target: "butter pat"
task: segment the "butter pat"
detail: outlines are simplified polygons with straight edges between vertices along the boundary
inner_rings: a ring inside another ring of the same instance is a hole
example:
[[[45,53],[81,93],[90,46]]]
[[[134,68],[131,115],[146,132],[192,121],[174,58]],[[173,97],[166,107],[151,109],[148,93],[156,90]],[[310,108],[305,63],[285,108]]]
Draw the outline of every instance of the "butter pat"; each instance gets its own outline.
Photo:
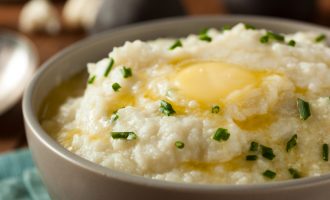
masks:
[[[205,61],[203,62],[196,62],[186,65],[184,69],[179,72],[175,79],[175,85],[180,93],[188,98],[190,98],[203,103],[217,103],[221,102],[231,93],[237,90],[243,89],[248,86],[257,86],[260,79],[260,72],[254,72],[243,68],[237,65],[220,62],[210,61]]]

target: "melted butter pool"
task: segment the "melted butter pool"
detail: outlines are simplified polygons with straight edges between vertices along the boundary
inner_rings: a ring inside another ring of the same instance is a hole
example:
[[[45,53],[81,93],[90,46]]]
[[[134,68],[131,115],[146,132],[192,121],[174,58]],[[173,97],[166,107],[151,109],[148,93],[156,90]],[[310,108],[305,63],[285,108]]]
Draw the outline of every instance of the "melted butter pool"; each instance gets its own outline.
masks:
[[[184,68],[177,74],[174,80],[175,85],[180,93],[188,98],[193,99],[199,102],[206,103],[206,104],[223,102],[224,99],[231,93],[235,91],[240,90],[248,86],[257,87],[261,80],[266,74],[261,72],[252,71],[248,69],[245,69],[237,65],[214,61],[205,61],[201,62],[194,62],[186,64]]]

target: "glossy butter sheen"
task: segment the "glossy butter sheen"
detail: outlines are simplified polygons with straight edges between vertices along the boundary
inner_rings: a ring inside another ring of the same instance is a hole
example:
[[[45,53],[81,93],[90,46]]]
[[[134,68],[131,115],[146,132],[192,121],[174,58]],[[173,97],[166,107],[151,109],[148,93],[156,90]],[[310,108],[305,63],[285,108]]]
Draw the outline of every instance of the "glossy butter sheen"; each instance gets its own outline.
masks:
[[[176,75],[175,79],[175,83],[179,92],[185,95],[189,98],[205,103],[218,103],[223,102],[226,97],[231,93],[249,86],[256,87],[260,80],[260,76],[258,76],[258,72],[254,72],[250,70],[231,64],[221,62],[217,62],[194,62],[185,66],[185,68]]]

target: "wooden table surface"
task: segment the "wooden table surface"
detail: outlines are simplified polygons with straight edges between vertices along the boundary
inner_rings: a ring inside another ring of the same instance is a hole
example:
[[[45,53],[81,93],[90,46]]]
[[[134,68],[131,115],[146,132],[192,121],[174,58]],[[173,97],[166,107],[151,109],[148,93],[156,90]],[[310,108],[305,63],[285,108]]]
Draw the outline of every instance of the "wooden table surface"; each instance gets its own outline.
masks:
[[[21,101],[15,107],[0,117],[0,153],[19,148],[19,147],[26,146],[26,141],[21,110]],[[41,64],[53,55],[65,47],[87,36],[86,32],[80,31],[71,32],[69,31],[62,31],[59,35],[52,36],[45,34],[28,34],[27,37],[31,39],[36,45],[39,55]],[[222,1],[220,0],[182,0],[184,6],[188,15],[215,14],[221,14],[228,13]],[[0,3],[0,28],[4,28],[18,31],[18,17],[23,4],[24,3]],[[318,15],[314,22],[329,26],[330,24],[330,0],[318,0],[319,10]],[[55,5],[60,13],[64,5],[61,1]]]

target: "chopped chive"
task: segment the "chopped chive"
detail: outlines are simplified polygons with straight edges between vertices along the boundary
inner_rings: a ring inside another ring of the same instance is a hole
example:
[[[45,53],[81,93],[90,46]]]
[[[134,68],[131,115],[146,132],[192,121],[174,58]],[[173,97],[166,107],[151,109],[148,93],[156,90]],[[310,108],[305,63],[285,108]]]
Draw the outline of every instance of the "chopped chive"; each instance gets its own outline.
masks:
[[[305,120],[309,118],[311,114],[310,109],[309,103],[299,98],[297,100],[297,105],[300,117],[300,119]]]
[[[326,35],[325,34],[321,34],[315,38],[315,42],[319,43],[320,42],[326,39]]]
[[[228,25],[224,25],[222,28],[223,33],[225,31],[231,30],[232,26]]]
[[[210,42],[212,41],[212,38],[205,34],[201,34],[203,35],[199,35],[199,39],[203,41]]]
[[[257,160],[258,156],[257,158],[257,155],[247,155],[246,158],[247,161],[253,161]]]
[[[252,25],[248,24],[244,24],[245,28],[245,29],[250,30],[248,29],[252,30],[255,30],[256,28]]]
[[[112,115],[112,120],[113,122],[119,119],[119,115],[117,113]]]
[[[184,143],[180,141],[176,141],[175,144],[175,146],[179,149],[183,149],[185,145]]]
[[[114,59],[112,58],[110,58],[110,61],[108,66],[105,72],[104,73],[104,77],[107,77],[109,74],[114,64]]]
[[[115,82],[117,83],[113,83],[112,85],[112,89],[116,92],[122,87],[118,84],[120,83]]]
[[[215,106],[212,106],[212,108],[211,112],[214,113],[219,113],[220,109],[221,108],[217,105],[213,105]]]
[[[323,144],[322,147],[322,158],[324,161],[328,161],[328,159],[329,149],[328,144]]]
[[[133,132],[111,132],[111,135],[113,139],[121,139],[132,140],[137,139],[137,135]]]
[[[94,75],[88,79],[88,84],[93,84],[94,80],[95,82],[96,76],[97,75]]]
[[[204,28],[199,34],[199,39],[203,41],[210,42],[212,41],[212,38],[207,35],[209,28]]]
[[[294,47],[296,44],[295,40],[290,40],[288,43],[288,45]]]
[[[176,113],[171,104],[163,100],[161,100],[160,103],[160,111],[164,114],[168,116],[169,116]]]
[[[267,170],[263,172],[262,175],[270,179],[272,179],[276,177],[276,173],[270,170]]]
[[[259,145],[261,146],[262,154],[263,157],[269,160],[273,160],[275,157],[274,152],[273,154],[273,149],[269,147],[263,146],[265,145]]]
[[[287,143],[286,148],[287,153],[288,152],[294,147],[297,145],[297,134],[293,135],[289,141]]]
[[[283,42],[285,38],[283,35],[268,31],[267,34],[270,39],[273,39],[278,41],[282,41]]]
[[[300,174],[298,170],[297,172],[297,170],[293,168],[289,168],[288,170],[292,177],[292,178],[297,179],[297,178],[301,178],[301,174]]]
[[[260,42],[263,43],[268,43],[270,39],[276,40],[282,42],[286,39],[285,38],[283,35],[268,31],[267,32],[264,36],[263,35],[260,39]]]
[[[264,44],[264,43],[268,43],[269,39],[270,38],[266,35],[265,35],[261,37],[260,38],[260,42]]]
[[[252,141],[250,145],[249,151],[255,152],[258,151],[259,144],[256,142]]]
[[[119,110],[116,110],[112,113],[111,120],[113,122],[119,119],[119,116],[117,112]]]
[[[209,30],[209,28],[206,28],[202,29],[199,33],[199,35],[207,35],[207,33]]]
[[[178,47],[182,47],[183,46],[181,41],[180,40],[176,40],[172,46],[170,46],[169,50],[173,50]]]
[[[230,134],[227,129],[222,128],[218,128],[214,135],[213,134],[213,139],[220,142],[221,141],[227,141],[229,139],[230,135]]]
[[[127,78],[132,76],[132,69],[130,68],[126,68],[124,65],[121,71],[123,75],[124,78]]]

